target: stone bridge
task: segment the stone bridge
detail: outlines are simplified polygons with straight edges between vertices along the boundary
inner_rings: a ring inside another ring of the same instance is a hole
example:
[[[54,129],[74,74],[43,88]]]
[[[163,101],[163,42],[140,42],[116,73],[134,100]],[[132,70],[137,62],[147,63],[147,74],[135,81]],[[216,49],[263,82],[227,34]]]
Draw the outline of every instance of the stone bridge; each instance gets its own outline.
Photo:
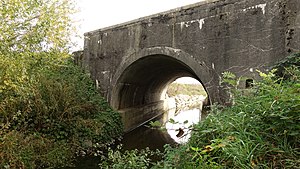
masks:
[[[208,0],[179,8],[110,27],[85,33],[84,50],[82,56],[75,59],[79,64],[89,71],[101,93],[114,109],[118,110],[122,115],[125,126],[125,131],[129,131],[146,121],[157,116],[166,107],[164,103],[164,94],[167,86],[177,78],[185,76],[193,77],[202,83],[209,96],[209,103],[226,103],[227,96],[220,82],[221,72],[228,71],[253,79],[258,78],[255,69],[265,70],[275,62],[300,49],[300,0]]]

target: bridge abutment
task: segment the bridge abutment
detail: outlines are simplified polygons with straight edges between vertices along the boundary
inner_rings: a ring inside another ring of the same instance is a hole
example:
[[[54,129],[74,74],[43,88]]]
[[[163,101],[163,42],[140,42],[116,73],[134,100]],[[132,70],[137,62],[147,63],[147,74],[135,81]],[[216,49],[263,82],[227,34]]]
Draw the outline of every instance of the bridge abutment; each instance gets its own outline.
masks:
[[[124,131],[127,132],[128,132],[146,123],[147,122],[156,118],[163,115],[165,111],[164,106],[164,101],[158,101],[160,102],[151,103],[146,105],[142,105],[137,107],[133,107],[125,109],[122,109],[118,110],[120,113],[123,121],[124,127]]]

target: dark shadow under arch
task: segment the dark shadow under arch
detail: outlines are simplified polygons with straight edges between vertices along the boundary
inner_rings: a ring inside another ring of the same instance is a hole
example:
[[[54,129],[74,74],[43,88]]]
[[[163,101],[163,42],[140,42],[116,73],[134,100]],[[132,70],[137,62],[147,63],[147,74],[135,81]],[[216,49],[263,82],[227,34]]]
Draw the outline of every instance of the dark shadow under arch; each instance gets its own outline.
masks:
[[[197,79],[205,87],[204,83],[208,80],[200,77],[207,77],[208,70],[194,59],[193,56],[189,55],[181,50],[169,48],[156,47],[154,48],[146,49],[129,56],[125,58],[116,72],[112,82],[113,88],[111,99],[111,105],[117,110],[141,106],[161,101],[161,95],[166,86],[173,82],[177,78],[185,76],[191,77]]]

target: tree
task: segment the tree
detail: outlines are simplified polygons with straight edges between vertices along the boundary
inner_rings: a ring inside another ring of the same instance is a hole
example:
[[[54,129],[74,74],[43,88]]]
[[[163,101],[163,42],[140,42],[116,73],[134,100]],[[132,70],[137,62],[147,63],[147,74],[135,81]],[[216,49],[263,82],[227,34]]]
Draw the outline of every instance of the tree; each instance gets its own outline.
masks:
[[[65,51],[67,45],[70,41],[70,35],[72,32],[72,24],[70,16],[74,11],[73,1],[67,0],[2,0],[0,3],[0,21],[1,19],[0,27],[1,53],[6,55],[12,53],[16,54],[16,52],[21,53],[30,52],[28,53],[54,50]]]
[[[0,111],[1,109],[1,101],[8,99],[8,96],[14,95],[19,95],[23,93],[28,93],[29,87],[34,79],[35,74],[40,67],[48,66],[52,63],[58,61],[62,58],[68,56],[68,44],[70,44],[70,36],[74,28],[72,27],[71,14],[73,14],[75,10],[73,1],[67,0],[1,0],[0,5],[0,71]]]
[[[71,14],[75,11],[72,0],[1,0],[0,5],[0,99],[0,168],[24,168],[25,165],[35,168],[33,161],[37,161],[41,165],[49,165],[47,159],[32,150],[44,146],[43,151],[47,148],[55,150],[54,148],[63,152],[65,145],[56,143],[49,139],[44,138],[41,136],[32,134],[28,135],[23,132],[27,129],[16,130],[17,123],[27,123],[26,119],[32,111],[32,99],[39,83],[39,77],[44,76],[43,69],[48,68],[62,62],[63,58],[69,56],[68,47],[70,43],[70,36],[73,30],[71,18]],[[60,164],[62,160],[58,158],[53,160],[51,165]],[[64,145],[58,148],[56,148],[60,145]],[[21,152],[27,152],[22,154]]]

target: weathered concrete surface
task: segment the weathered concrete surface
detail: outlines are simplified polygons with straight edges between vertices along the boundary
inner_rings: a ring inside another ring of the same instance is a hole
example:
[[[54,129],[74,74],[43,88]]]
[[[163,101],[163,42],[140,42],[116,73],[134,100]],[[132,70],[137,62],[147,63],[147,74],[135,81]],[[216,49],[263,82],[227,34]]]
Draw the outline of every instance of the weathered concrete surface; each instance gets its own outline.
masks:
[[[165,87],[175,79],[184,76],[190,76],[199,80],[207,91],[211,102],[226,103],[226,95],[220,83],[221,72],[229,71],[252,78],[257,78],[255,69],[263,70],[273,63],[290,54],[300,50],[300,0],[210,0],[143,18],[126,23],[107,28],[96,30],[85,34],[84,53],[81,63],[90,73],[103,95],[115,109],[128,109],[150,104],[161,100]]]
[[[164,110],[164,102],[162,101],[158,101],[160,102],[153,103],[146,105],[139,106],[131,108],[123,109],[118,110],[121,115],[124,126],[124,128],[126,132],[130,131],[151,120],[163,114]]]

